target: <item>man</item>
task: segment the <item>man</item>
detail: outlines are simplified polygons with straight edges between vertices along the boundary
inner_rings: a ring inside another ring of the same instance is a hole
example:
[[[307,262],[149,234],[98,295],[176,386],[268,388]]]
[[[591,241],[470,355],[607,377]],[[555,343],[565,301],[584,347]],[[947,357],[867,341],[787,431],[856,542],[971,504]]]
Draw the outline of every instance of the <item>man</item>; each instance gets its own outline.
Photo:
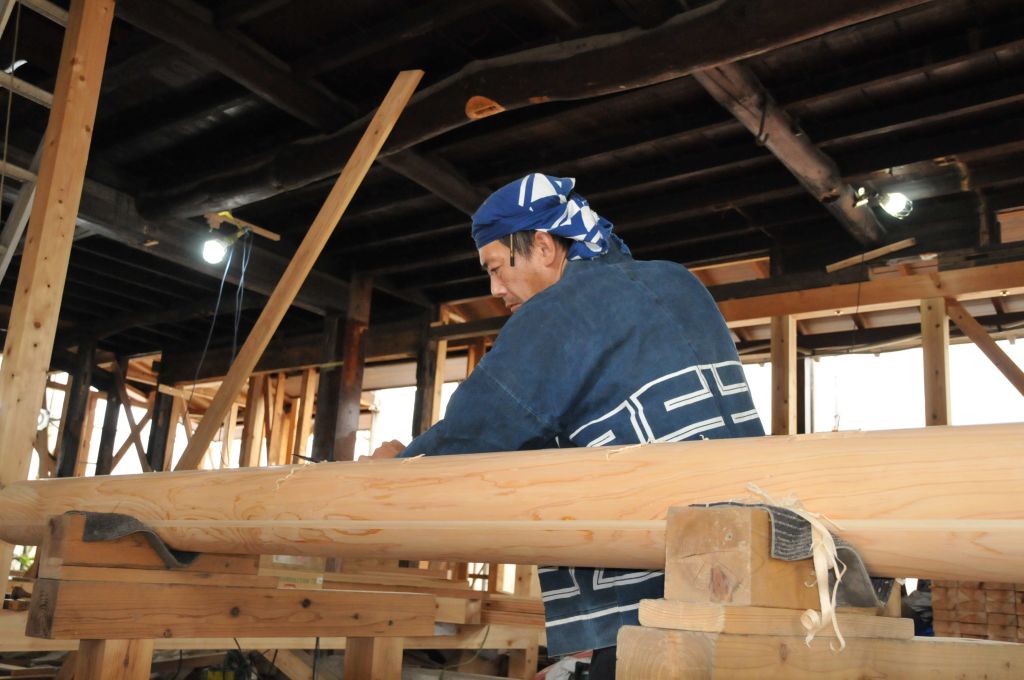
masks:
[[[759,435],[763,434],[731,337],[711,296],[693,275],[677,263],[633,261],[627,247],[612,231],[612,224],[592,211],[586,200],[573,191],[575,180],[534,173],[497,190],[473,216],[472,234],[493,293],[512,313],[493,348],[452,396],[445,418],[415,440],[399,455],[408,456],[613,445]],[[663,572],[561,567],[539,569],[545,607],[549,655],[595,649],[590,678],[614,677],[616,634],[621,625],[636,624],[639,600],[663,597]],[[395,455],[395,449],[385,444],[374,457]]]

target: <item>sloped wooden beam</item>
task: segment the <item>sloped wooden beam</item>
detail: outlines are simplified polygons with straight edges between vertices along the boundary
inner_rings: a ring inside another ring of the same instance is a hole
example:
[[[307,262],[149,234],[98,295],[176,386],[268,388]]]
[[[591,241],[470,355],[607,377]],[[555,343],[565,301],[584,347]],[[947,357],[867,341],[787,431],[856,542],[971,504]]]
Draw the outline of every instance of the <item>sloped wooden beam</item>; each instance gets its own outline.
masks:
[[[0,456],[0,488],[26,477],[36,432],[36,419],[44,391],[73,237],[92,132],[113,12],[113,0],[82,0],[73,4],[61,54],[53,106],[50,114],[39,171],[35,208],[31,215],[3,353],[4,365],[0,378],[0,438],[5,447]],[[5,573],[10,562],[9,548],[0,545],[0,573]]]
[[[696,72],[694,76],[715,100],[734,115],[797,179],[840,223],[861,244],[876,244],[883,236],[884,230],[868,205],[856,205],[855,190],[843,180],[840,171],[833,160],[817,148],[799,128],[793,119],[777,104],[752,71],[742,64],[732,63]]]
[[[809,511],[828,515],[864,557],[872,574],[887,576],[910,572],[924,577],[1013,582],[1024,564],[1024,465],[1024,423],[710,440],[598,449],[562,449],[238,470],[226,475],[218,471],[20,482],[0,491],[0,539],[34,545],[45,535],[46,518],[71,510],[122,512],[146,522],[173,547],[197,551],[501,562],[659,568],[665,561],[665,518],[670,507],[749,497],[752,482],[777,499],[793,493]]]
[[[1024,372],[996,343],[986,331],[963,306],[960,302],[952,298],[946,298],[946,305],[950,319],[968,336],[1020,393],[1024,396]]]
[[[37,177],[33,177],[24,181],[19,189],[18,194],[0,232],[0,281],[4,278],[27,225],[34,201],[37,183]],[[33,157],[28,169],[33,172],[37,172],[43,149],[42,142]]]
[[[323,249],[369,168],[423,75],[423,71],[407,71],[399,74],[338,179],[332,190],[267,302],[253,330],[247,338],[230,370],[214,398],[179,464],[182,469],[194,468],[200,461],[231,404],[249,376]]]
[[[461,71],[421,92],[410,104],[410,115],[396,130],[384,152],[384,157],[488,116],[551,101],[577,100],[620,92],[687,76],[698,70],[744,59],[857,23],[919,5],[929,0],[867,0],[856,3],[816,3],[808,7],[793,0],[718,0],[712,4],[678,16],[653,29],[636,29],[557,43],[466,65]],[[334,175],[339,170],[339,162],[355,144],[366,118],[316,142],[300,141],[255,160],[244,168],[220,168],[185,184],[143,194],[141,208],[153,214],[191,215],[242,205]],[[271,176],[277,179],[272,185],[266,181]]]

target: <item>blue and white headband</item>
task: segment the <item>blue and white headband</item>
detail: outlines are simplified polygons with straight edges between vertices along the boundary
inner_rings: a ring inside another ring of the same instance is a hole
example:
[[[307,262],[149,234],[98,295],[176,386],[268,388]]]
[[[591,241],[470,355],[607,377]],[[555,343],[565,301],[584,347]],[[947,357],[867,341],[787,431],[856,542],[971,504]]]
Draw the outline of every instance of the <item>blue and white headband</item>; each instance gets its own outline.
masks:
[[[534,172],[493,192],[472,217],[472,235],[477,249],[513,233],[530,230],[547,232],[573,241],[567,254],[570,260],[590,259],[603,255],[608,251],[610,241],[614,239],[625,253],[629,252],[620,239],[612,233],[613,224],[592,211],[586,199],[573,192],[575,178],[561,178]]]

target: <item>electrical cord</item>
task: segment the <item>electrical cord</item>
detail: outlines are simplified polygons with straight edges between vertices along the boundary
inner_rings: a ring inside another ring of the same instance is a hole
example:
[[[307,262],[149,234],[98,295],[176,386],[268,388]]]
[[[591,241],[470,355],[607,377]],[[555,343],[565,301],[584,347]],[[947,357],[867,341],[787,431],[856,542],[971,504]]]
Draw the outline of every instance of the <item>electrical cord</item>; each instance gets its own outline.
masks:
[[[186,408],[186,413],[190,410],[191,404],[198,381],[201,369],[204,363],[211,341],[223,294],[225,284],[233,257],[233,249],[229,249],[227,254],[226,261],[223,273],[221,277],[217,297],[206,340],[198,362],[196,368]]]

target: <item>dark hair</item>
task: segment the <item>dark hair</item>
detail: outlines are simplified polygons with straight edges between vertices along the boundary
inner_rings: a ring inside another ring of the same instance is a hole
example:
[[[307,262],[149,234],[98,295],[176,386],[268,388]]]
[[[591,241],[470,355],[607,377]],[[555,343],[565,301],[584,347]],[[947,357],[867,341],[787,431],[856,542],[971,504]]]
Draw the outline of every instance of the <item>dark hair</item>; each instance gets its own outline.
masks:
[[[501,238],[500,242],[511,250],[513,258],[512,263],[516,256],[526,259],[531,259],[534,243],[534,234],[538,232],[532,230],[527,231],[522,231],[513,233]],[[556,246],[568,251],[572,241],[569,239],[551,234]]]

